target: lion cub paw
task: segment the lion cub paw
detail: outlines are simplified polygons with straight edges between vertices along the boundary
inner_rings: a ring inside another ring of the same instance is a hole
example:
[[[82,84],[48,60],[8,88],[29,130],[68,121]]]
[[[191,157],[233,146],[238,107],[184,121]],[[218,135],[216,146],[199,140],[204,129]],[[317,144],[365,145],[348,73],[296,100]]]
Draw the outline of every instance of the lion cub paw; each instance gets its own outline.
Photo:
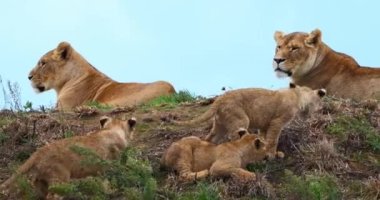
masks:
[[[266,154],[266,158],[269,160],[272,160],[276,158],[280,158],[281,159],[285,157],[285,154],[281,151],[276,151],[275,153],[271,152],[269,152]]]

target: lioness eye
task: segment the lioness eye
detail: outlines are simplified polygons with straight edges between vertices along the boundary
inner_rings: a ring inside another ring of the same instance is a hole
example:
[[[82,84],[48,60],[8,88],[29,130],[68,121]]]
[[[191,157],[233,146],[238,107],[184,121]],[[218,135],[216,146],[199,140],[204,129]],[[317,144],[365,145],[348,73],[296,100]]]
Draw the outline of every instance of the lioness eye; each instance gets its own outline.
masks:
[[[45,61],[40,61],[40,66],[44,66],[46,64]]]
[[[277,49],[280,49],[282,47],[279,45],[278,44]]]
[[[299,47],[291,47],[290,49],[291,51],[295,51],[299,49]]]

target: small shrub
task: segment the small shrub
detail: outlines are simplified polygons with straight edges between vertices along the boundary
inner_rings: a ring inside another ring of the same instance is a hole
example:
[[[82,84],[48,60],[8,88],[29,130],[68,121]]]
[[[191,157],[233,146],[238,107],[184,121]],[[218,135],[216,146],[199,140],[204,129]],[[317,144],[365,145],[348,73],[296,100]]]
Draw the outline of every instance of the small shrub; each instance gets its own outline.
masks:
[[[172,108],[176,106],[181,103],[186,102],[194,102],[197,98],[195,95],[186,90],[183,90],[171,95],[163,96],[158,97],[149,102],[142,106],[146,108],[155,107],[163,107]]]
[[[28,200],[32,200],[37,199],[37,195],[34,191],[33,187],[28,181],[25,177],[21,176],[17,176],[19,177],[16,177],[16,182],[18,189],[19,187],[20,193],[19,193],[22,197],[22,199]]]
[[[374,127],[370,123],[366,118],[362,116],[356,117],[340,116],[332,124],[327,127],[327,132],[331,134],[336,135],[343,141],[347,141],[349,135],[357,136],[361,138],[364,142],[366,146],[370,147],[373,151],[380,152],[380,135]]]
[[[64,133],[64,138],[69,138],[74,136],[74,132],[70,130],[66,131]]]
[[[76,180],[74,180],[69,183],[67,183],[57,184],[49,187],[49,191],[50,191],[59,195],[67,197],[71,199],[92,199],[97,200],[106,199],[106,191],[101,179],[97,177],[87,177],[87,178]]]
[[[222,199],[219,193],[219,191],[216,184],[209,184],[205,182],[199,182],[199,184],[198,182],[194,191],[185,193],[178,197],[179,200],[217,200]]]
[[[8,135],[2,132],[0,132],[0,144],[2,144],[6,142],[9,137]]]
[[[25,111],[32,111],[33,110],[32,106],[33,108],[32,102],[28,101],[27,101],[23,107]]]
[[[91,108],[94,108],[101,111],[109,111],[113,109],[113,107],[109,105],[100,103],[96,101],[89,101],[91,102],[87,102],[86,105],[87,106]]]
[[[287,170],[286,169],[285,174],[284,183],[282,188],[283,196],[287,198],[291,197],[295,199],[301,199],[316,200],[327,199],[331,200],[336,199],[341,199],[341,193],[333,177],[329,175],[307,175],[302,177],[294,175],[291,171]]]

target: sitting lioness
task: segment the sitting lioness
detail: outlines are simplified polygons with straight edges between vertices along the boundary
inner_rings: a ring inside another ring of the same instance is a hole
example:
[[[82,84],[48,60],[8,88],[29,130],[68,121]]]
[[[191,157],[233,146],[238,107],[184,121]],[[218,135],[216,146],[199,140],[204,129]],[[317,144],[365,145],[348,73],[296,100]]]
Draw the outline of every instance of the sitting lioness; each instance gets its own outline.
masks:
[[[230,140],[234,140],[239,137],[234,133],[241,128],[252,131],[259,130],[266,140],[269,160],[275,157],[273,156],[283,157],[284,153],[276,151],[281,130],[287,124],[299,113],[307,114],[319,109],[320,105],[321,99],[326,93],[325,89],[312,90],[307,87],[301,87],[290,84],[291,88],[274,91],[270,90],[253,88],[233,90],[227,92],[223,95],[218,97],[212,105],[210,109],[196,119],[184,122],[176,122],[180,124],[189,125],[198,124],[213,119],[213,125],[209,134],[207,135],[206,140],[217,144]]]
[[[94,153],[102,159],[116,159],[124,148],[126,148],[129,142],[133,137],[133,133],[136,120],[132,118],[128,120],[120,120],[107,117],[101,117],[100,122],[102,129],[84,136],[77,136],[55,141],[40,148],[30,156],[30,158],[22,165],[19,168],[14,175],[13,175],[0,186],[0,192],[7,194],[11,194],[15,193],[17,186],[16,182],[19,176],[25,176],[32,184],[40,198],[45,198],[48,194],[48,187],[53,184],[65,182],[75,178],[82,178],[91,175],[96,175],[102,171],[101,165],[97,164],[88,164],[81,162],[86,158],[75,152],[74,147],[85,148]]]
[[[62,110],[72,109],[77,106],[85,104],[89,102],[96,102],[113,106],[132,106],[146,102],[154,98],[175,93],[173,86],[167,82],[161,81],[150,83],[123,83],[117,82],[108,77],[104,74],[100,72],[90,64],[66,42],[61,42],[56,49],[50,51],[41,57],[37,65],[30,73],[28,77],[37,92],[42,92],[53,89],[57,92],[57,109]]]
[[[324,88],[328,91],[330,95],[334,95],[341,98],[350,98],[355,100],[380,99],[380,68],[374,68],[362,67],[351,57],[342,53],[336,52],[322,42],[320,30],[316,29],[310,33],[295,32],[286,35],[280,31],[275,32],[274,37],[277,44],[273,63],[273,67],[278,77],[290,77],[295,84],[309,87],[313,89]]]
[[[176,142],[172,143],[163,155],[161,161],[161,167],[170,168],[178,172],[181,180],[186,181],[201,179],[210,175],[214,177],[225,177],[229,176],[241,180],[255,180],[256,176],[255,173],[245,170],[246,165],[253,162],[264,160],[266,151],[265,142],[255,134],[248,134],[246,129],[241,129],[236,132],[242,137],[237,140],[217,145],[200,139],[200,138],[193,136],[183,138]]]

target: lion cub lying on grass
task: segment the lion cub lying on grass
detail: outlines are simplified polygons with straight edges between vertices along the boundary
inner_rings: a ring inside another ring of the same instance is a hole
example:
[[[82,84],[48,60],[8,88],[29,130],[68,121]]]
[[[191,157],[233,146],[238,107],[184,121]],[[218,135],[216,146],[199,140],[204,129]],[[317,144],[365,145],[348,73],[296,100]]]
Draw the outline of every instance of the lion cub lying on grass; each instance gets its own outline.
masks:
[[[117,158],[122,150],[127,147],[129,140],[133,138],[133,132],[136,121],[134,118],[127,120],[120,120],[103,116],[100,121],[102,129],[84,136],[77,136],[53,142],[42,147],[32,154],[28,160],[7,180],[0,186],[1,192],[12,194],[16,186],[16,181],[19,176],[25,176],[32,184],[40,198],[44,198],[48,193],[48,189],[50,185],[68,181],[73,178],[82,178],[91,175],[95,175],[102,171],[102,167],[96,164],[86,164],[82,162],[85,159],[73,150],[73,147],[80,147],[88,149],[92,151],[102,159],[113,159]]]
[[[236,134],[242,135],[240,139],[218,145],[202,140],[200,138],[193,136],[183,138],[170,146],[163,155],[161,162],[161,166],[171,168],[178,172],[182,180],[187,181],[199,179],[207,177],[209,175],[216,177],[231,176],[240,180],[256,180],[256,174],[244,169],[248,163],[259,161],[265,158],[266,147],[264,141],[256,134],[249,134],[246,129],[239,129]]]
[[[322,98],[326,93],[325,89],[313,90],[307,87],[300,87],[290,83],[290,88],[275,91],[263,89],[250,88],[246,89],[240,89],[227,92],[223,95],[217,98],[208,111],[199,117],[193,120],[185,122],[176,122],[183,125],[198,124],[213,119],[213,126],[209,134],[207,135],[206,140],[216,144],[239,138],[240,137],[234,133],[241,128],[249,130],[260,130],[265,136],[265,140],[267,144],[268,156],[271,160],[274,156],[284,157],[284,153],[276,151],[279,137],[282,129],[287,124],[300,112],[308,113],[318,109]]]

